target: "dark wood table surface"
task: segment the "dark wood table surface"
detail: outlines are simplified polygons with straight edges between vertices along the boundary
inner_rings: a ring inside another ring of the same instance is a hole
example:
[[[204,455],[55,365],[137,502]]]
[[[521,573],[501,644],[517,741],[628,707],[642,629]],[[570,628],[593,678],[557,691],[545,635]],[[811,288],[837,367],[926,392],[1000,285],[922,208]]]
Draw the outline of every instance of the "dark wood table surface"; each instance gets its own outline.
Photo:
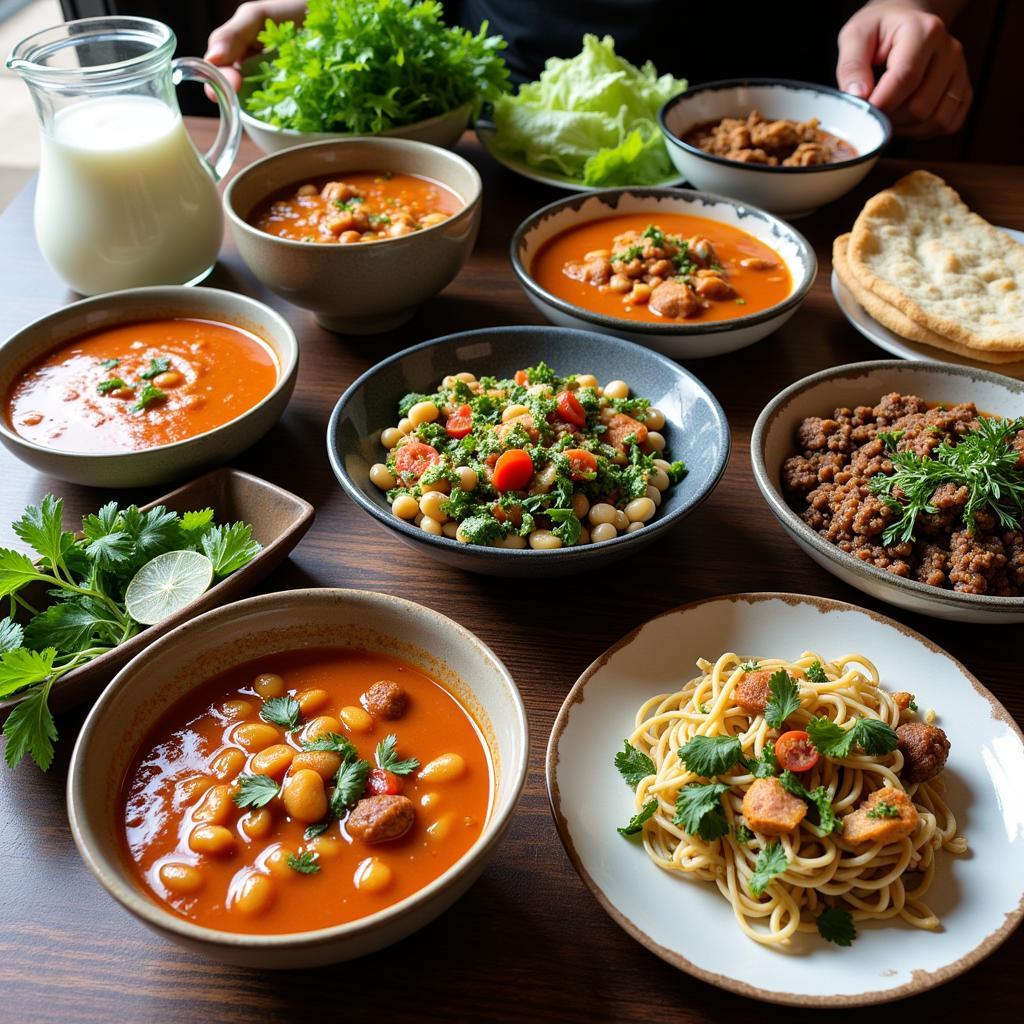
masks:
[[[812,1012],[756,1004],[679,973],[634,942],[605,915],[571,867],[553,827],[544,783],[544,752],[552,720],[574,680],[610,643],[655,614],[690,600],[731,592],[773,590],[840,598],[898,617],[960,658],[1024,723],[1018,627],[972,627],[904,614],[845,586],[802,554],[777,525],[756,490],[749,463],[749,438],[756,416],[771,397],[794,380],[827,366],[887,356],[857,334],[837,310],[829,287],[831,239],[850,225],[865,197],[911,168],[884,160],[852,195],[798,224],[818,251],[819,275],[803,307],[778,333],[742,352],[689,364],[721,401],[732,427],[733,449],[729,469],[714,495],[661,544],[603,573],[533,583],[464,574],[411,551],[345,499],[328,466],[323,438],[329,414],[342,389],[376,360],[425,339],[475,327],[541,322],[514,279],[508,259],[509,238],[521,218],[558,195],[495,166],[468,137],[460,149],[482,171],[485,193],[483,225],[475,253],[459,277],[400,331],[371,338],[339,338],[317,327],[311,316],[260,289],[228,240],[210,285],[251,294],[284,312],[300,337],[302,356],[297,391],[280,424],[237,461],[238,466],[301,494],[318,510],[314,527],[265,589],[329,586],[379,590],[427,604],[475,631],[508,665],[526,702],[532,734],[528,787],[508,835],[481,879],[459,903],[418,934],[370,958],[311,971],[253,972],[194,957],[147,930],[103,892],[79,859],[67,827],[64,786],[68,759],[83,712],[61,717],[58,756],[46,776],[26,761],[13,772],[0,766],[0,1003],[5,1021],[99,1022],[347,1020],[554,1021],[781,1021]],[[33,241],[31,185],[0,218],[0,338],[74,298],[44,263]],[[1024,1001],[1023,930],[967,975],[914,1000],[913,1012],[933,1019],[1018,1017]],[[0,451],[0,546],[19,545],[8,524],[48,490],[65,496],[68,526],[111,496],[42,476]],[[1024,170],[1010,166],[934,165],[974,208],[996,223],[1024,229]],[[870,1019],[903,1019],[912,1008],[898,1004],[869,1010]],[[191,126],[199,143],[208,143],[213,125],[198,121]],[[255,148],[245,142],[238,165],[256,158]],[[626,602],[605,599],[613,590],[630,594]],[[149,501],[156,491],[117,496]]]

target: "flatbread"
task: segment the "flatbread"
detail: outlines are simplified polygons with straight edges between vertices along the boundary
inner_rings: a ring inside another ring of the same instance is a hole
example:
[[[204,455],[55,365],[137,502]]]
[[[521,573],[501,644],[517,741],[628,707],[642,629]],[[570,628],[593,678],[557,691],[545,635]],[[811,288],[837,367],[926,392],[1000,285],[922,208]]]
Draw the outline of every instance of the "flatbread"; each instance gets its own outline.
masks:
[[[851,276],[918,326],[968,347],[975,352],[1024,352],[1024,247],[970,210],[955,191],[930,172],[916,170],[868,200],[853,226],[846,255]]]
[[[847,233],[837,237],[833,244],[833,266],[838,277],[862,307],[879,323],[898,335],[915,342],[948,351],[973,360],[994,364],[1020,362],[1023,356],[1018,352],[998,352],[990,350],[972,349],[917,324],[898,309],[865,287],[851,272],[847,257],[847,249],[851,233]]]

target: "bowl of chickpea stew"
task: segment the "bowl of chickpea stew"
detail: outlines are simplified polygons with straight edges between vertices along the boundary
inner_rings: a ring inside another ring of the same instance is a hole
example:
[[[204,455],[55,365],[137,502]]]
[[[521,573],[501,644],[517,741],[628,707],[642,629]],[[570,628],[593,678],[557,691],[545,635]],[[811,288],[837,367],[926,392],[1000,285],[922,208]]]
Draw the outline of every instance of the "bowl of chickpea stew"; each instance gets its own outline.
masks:
[[[587,570],[622,559],[660,538],[709,495],[725,470],[730,448],[728,424],[716,399],[692,374],[662,356],[616,337],[554,327],[505,327],[466,332],[423,343],[387,359],[359,378],[339,400],[328,428],[328,455],[342,488],[362,508],[408,544],[448,564],[496,576],[540,577]]]
[[[463,894],[494,853],[519,799],[527,768],[528,726],[517,688],[498,658],[468,631],[433,610],[387,595],[331,588],[263,595],[202,615],[169,633],[119,673],[86,720],[72,759],[68,788],[69,821],[81,855],[102,885],[142,922],[195,952],[249,968],[297,968],[337,962],[378,950],[420,928]]]
[[[535,212],[520,225],[511,242],[513,269],[532,304],[554,324],[598,330],[651,347],[676,359],[700,358],[723,354],[753,344],[785,323],[801,304],[814,280],[817,263],[811,246],[791,226],[768,213],[724,197],[682,189],[632,188],[614,189],[559,200]]]
[[[288,301],[311,311],[323,327],[339,333],[370,334],[390,330],[410,319],[418,306],[445,287],[457,274],[473,249],[480,222],[481,181],[474,167],[456,154],[429,144],[402,139],[356,138],[304,145],[272,154],[245,168],[226,189],[224,202],[229,224],[243,260],[262,284]]]

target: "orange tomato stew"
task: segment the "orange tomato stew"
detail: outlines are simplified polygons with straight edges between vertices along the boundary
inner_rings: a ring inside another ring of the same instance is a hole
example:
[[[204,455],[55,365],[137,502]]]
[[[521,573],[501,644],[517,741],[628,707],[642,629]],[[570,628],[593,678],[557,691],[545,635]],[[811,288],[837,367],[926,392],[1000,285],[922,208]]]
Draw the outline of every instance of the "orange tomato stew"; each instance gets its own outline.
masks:
[[[234,420],[264,399],[278,383],[279,367],[275,354],[263,340],[237,327],[196,319],[168,319],[134,323],[109,329],[65,343],[19,373],[6,396],[6,415],[12,431],[41,446],[62,451],[85,452],[137,451],[188,439]]]
[[[559,299],[592,312],[626,320],[706,322],[726,320],[765,310],[785,300],[792,291],[792,278],[784,261],[773,249],[738,228],[701,217],[661,212],[616,215],[571,227],[543,243],[529,269],[536,282]]]
[[[258,206],[249,221],[258,229],[289,240],[346,244],[395,238],[441,223],[463,208],[464,203],[457,194],[439,183],[413,175],[381,171],[347,172],[343,179],[324,177],[285,189]]]
[[[161,905],[202,926],[237,932],[276,934],[324,928],[368,916],[420,890],[457,861],[479,837],[489,811],[491,776],[488,754],[474,721],[446,689],[413,666],[392,657],[362,650],[325,648],[281,653],[235,668],[205,683],[167,712],[143,743],[122,787],[125,851],[141,886]]]

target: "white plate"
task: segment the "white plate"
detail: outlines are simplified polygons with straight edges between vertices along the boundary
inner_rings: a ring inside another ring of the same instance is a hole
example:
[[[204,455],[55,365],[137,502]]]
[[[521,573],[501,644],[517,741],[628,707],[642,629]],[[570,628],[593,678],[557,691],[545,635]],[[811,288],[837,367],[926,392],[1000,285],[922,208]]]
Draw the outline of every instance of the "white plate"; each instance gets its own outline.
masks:
[[[547,751],[547,783],[556,825],[573,864],[612,918],[641,943],[668,962],[712,984],[751,997],[785,1004],[834,1007],[872,1004],[909,996],[950,980],[992,952],[1020,923],[1024,907],[1024,738],[1010,715],[964,667],[927,639],[885,617],[842,602],[784,594],[742,594],[695,602],[655,618],[619,642],[587,669],[570,692],[556,720]],[[944,927],[934,934],[892,921],[858,925],[859,936],[849,949],[828,944],[816,936],[799,936],[788,954],[745,939],[716,886],[672,876],[651,863],[642,846],[615,833],[635,812],[632,795],[613,765],[613,756],[632,729],[638,707],[651,696],[673,690],[694,675],[697,657],[712,659],[729,650],[745,656],[795,658],[808,649],[829,658],[855,651],[873,660],[887,689],[912,689],[921,708],[935,708],[952,744],[946,771],[948,800],[970,845],[967,856],[939,855],[930,903]]]
[[[573,178],[553,172],[543,171],[533,167],[523,160],[518,159],[503,152],[495,145],[495,130],[493,125],[487,122],[478,122],[475,126],[476,135],[481,145],[494,160],[511,171],[530,180],[553,187],[575,192],[593,192],[605,187],[588,186]],[[635,187],[673,187],[682,184],[684,180],[681,174],[675,171],[664,179]]]
[[[939,361],[969,366],[1003,374],[1024,380],[1024,360],[1010,363],[989,363],[973,359],[906,339],[879,323],[863,308],[833,270],[831,278],[832,292],[839,308],[850,323],[866,338],[884,350],[905,359],[919,361]],[[1020,243],[1024,243],[1024,231],[1002,227],[1001,230]]]

